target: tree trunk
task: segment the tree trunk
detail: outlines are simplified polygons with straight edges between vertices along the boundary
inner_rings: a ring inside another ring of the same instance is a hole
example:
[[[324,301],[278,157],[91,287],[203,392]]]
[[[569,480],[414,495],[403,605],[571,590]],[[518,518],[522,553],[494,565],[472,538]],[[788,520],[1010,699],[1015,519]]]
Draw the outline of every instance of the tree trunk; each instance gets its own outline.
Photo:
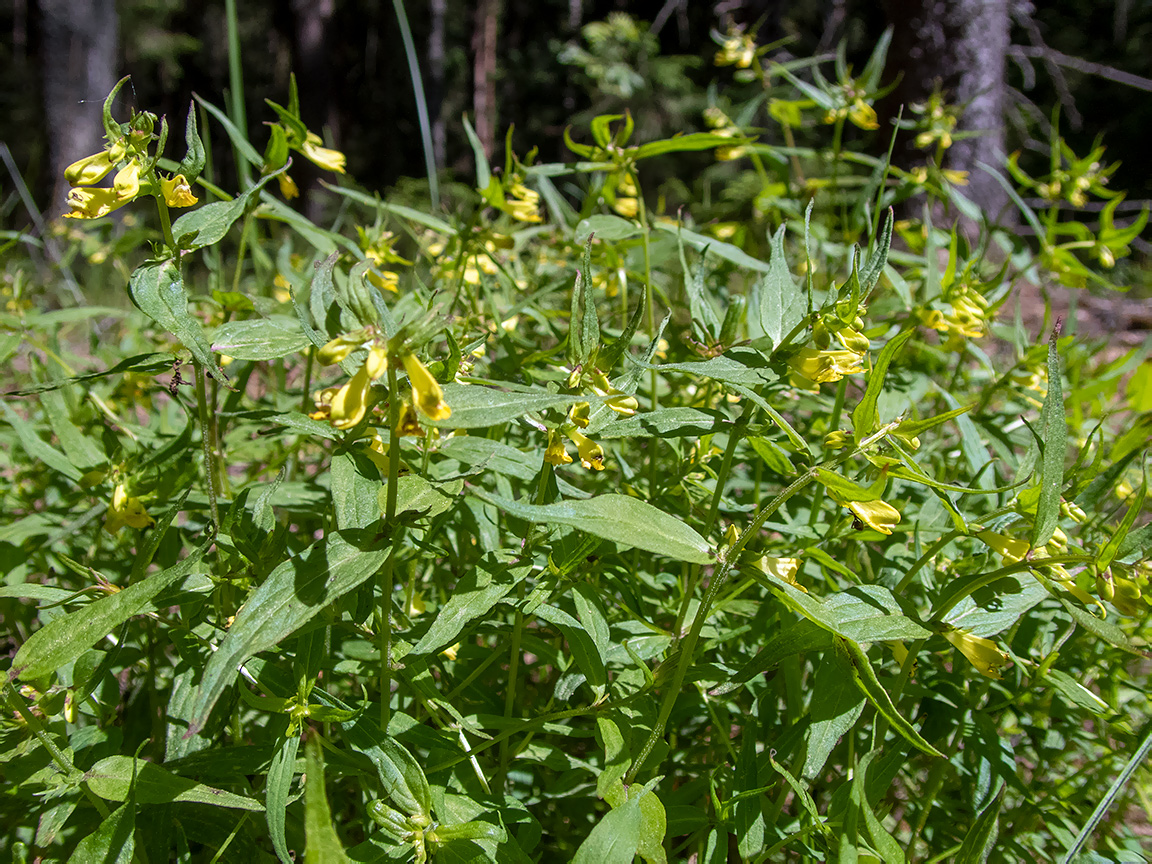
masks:
[[[474,62],[473,69],[473,92],[474,128],[486,154],[490,159],[495,151],[496,129],[498,120],[496,102],[497,46],[498,23],[500,11],[500,0],[480,0],[476,8],[473,41]]]
[[[69,187],[63,176],[64,169],[74,161],[103,149],[104,141],[101,106],[116,80],[118,20],[114,0],[91,0],[82,4],[68,0],[41,0],[42,32],[42,73],[46,128],[49,144],[49,167],[53,181],[53,190],[48,212],[52,216],[62,215],[68,209],[65,203]]]
[[[1008,195],[996,179],[978,166],[982,162],[999,171],[1004,161],[1005,140],[1004,113],[1007,104],[1005,72],[1010,32],[1010,0],[887,0],[885,7],[894,31],[889,70],[903,72],[903,79],[888,101],[891,106],[924,101],[939,82],[948,102],[964,106],[957,132],[979,132],[978,136],[956,140],[947,155],[947,167],[969,171],[969,185],[964,191],[992,221],[1011,217]],[[914,158],[905,150],[906,159]]]

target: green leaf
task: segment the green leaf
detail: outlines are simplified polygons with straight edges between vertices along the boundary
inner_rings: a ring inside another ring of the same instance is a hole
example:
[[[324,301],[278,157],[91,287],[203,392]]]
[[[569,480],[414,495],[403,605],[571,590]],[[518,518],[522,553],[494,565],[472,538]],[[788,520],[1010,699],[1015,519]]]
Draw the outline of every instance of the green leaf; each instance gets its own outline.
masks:
[[[576,281],[571,296],[571,306],[568,350],[570,362],[575,366],[584,366],[593,361],[599,347],[600,333],[591,273],[591,236],[585,244],[582,266],[576,275]]]
[[[96,831],[81,840],[68,860],[68,864],[131,864],[135,851],[134,839],[135,825],[134,819],[135,807],[133,803],[126,803],[101,821]]]
[[[26,421],[13,410],[6,400],[0,404],[3,409],[7,422],[14,428],[23,448],[32,461],[42,463],[73,481],[79,483],[83,473],[62,453],[40,438],[33,426]]]
[[[132,275],[129,285],[129,292],[135,305],[166,330],[176,336],[208,373],[221,383],[226,384],[228,380],[218,369],[212,355],[210,346],[201,322],[188,312],[188,298],[176,264],[171,259],[142,264]]]
[[[872,751],[861,759],[854,773],[850,793],[859,813],[863,815],[866,827],[871,838],[873,848],[880,853],[881,859],[886,864],[905,864],[906,860],[903,852],[893,837],[885,829],[873,811],[866,794],[866,777],[867,767],[879,751]]]
[[[193,95],[197,102],[205,108],[224,128],[236,152],[253,166],[260,169],[263,165],[263,159],[260,155],[226,114],[218,108],[197,95]]]
[[[333,455],[331,463],[331,484],[332,500],[337,529],[366,529],[379,520],[381,514],[378,502],[381,489],[379,468],[361,451],[346,450]]]
[[[265,792],[266,808],[266,818],[273,847],[282,864],[294,864],[285,836],[286,813],[291,785],[295,772],[295,763],[300,741],[299,733],[283,738],[273,757],[268,769]]]
[[[195,107],[190,105],[187,116],[185,133],[186,153],[178,168],[177,173],[182,174],[190,185],[196,183],[206,164],[206,154],[202,140],[198,132],[196,112]]]
[[[171,225],[173,239],[181,250],[192,251],[216,244],[225,236],[237,219],[241,217],[263,187],[276,175],[271,173],[261,179],[241,195],[230,201],[215,202],[207,204],[183,215]]]
[[[577,243],[586,244],[594,233],[597,240],[609,242],[623,240],[640,235],[643,231],[638,224],[615,215],[601,214],[582,219],[576,226],[574,239]]]
[[[731,422],[723,413],[713,410],[704,410],[687,407],[668,407],[620,419],[604,427],[598,434],[600,438],[609,439],[631,437],[648,437],[669,438],[702,436],[720,431]]]
[[[202,729],[213,706],[236,675],[239,666],[257,653],[268,650],[309,621],[325,607],[375,574],[388,556],[388,545],[368,532],[351,530],[332,533],[299,555],[279,565],[247,599],[217,650],[206,665],[194,711],[191,735]]]
[[[432,819],[432,791],[420,765],[404,746],[392,736],[382,733],[374,721],[362,715],[356,721],[342,723],[342,729],[353,748],[368,757],[377,769],[384,790],[395,805],[408,816]]]
[[[448,384],[443,387],[445,401],[452,410],[451,416],[443,421],[421,421],[433,426],[450,429],[487,427],[501,424],[528,414],[558,407],[565,407],[580,401],[588,401],[587,397],[555,394],[539,389],[531,389],[526,392],[507,391],[474,384]]]
[[[414,209],[393,203],[381,201],[378,197],[371,196],[354,189],[330,184],[324,181],[320,181],[320,185],[332,192],[367,206],[375,210],[387,212],[429,228],[449,237],[454,236],[457,232],[453,226],[438,218]]]
[[[647,286],[642,285],[642,291],[632,314],[619,338],[606,348],[597,359],[597,366],[606,373],[610,373],[618,361],[625,356],[634,336],[638,329],[647,303]]]
[[[1118,527],[1100,551],[1095,564],[1097,570],[1102,572],[1110,566],[1128,535],[1137,517],[1142,513],[1147,491],[1147,477],[1145,473],[1140,487],[1132,497],[1129,508]]]
[[[663,845],[667,830],[667,815],[663,804],[654,791],[634,788],[629,789],[630,797],[633,792],[641,792],[637,797],[641,812],[640,834],[637,846],[637,854],[648,864],[666,864],[667,859]]]
[[[161,766],[122,755],[113,755],[100,760],[83,776],[93,793],[106,800],[122,802],[127,800],[135,761],[137,774],[135,792],[139,804],[161,804],[177,802],[207,804],[213,806],[257,812],[264,810],[264,806],[254,799],[216,788],[173,774]]]
[[[808,731],[804,763],[800,773],[803,778],[810,780],[821,774],[829,756],[841,738],[855,723],[862,712],[866,699],[855,684],[851,665],[846,658],[837,652],[833,652],[817,665],[810,711],[811,724]]]
[[[306,847],[304,857],[305,864],[352,864],[346,854],[334,827],[326,793],[323,756],[318,737],[312,734],[306,745],[305,822]]]
[[[217,328],[212,337],[212,350],[241,360],[260,361],[275,359],[301,351],[310,343],[295,320],[284,318],[271,319],[257,319],[226,322]]]
[[[742,686],[756,676],[768,671],[786,657],[813,651],[823,651],[832,647],[832,631],[805,617],[793,623],[780,632],[774,634],[749,662],[742,666],[731,680],[717,687],[712,691],[712,695],[721,695]]]
[[[155,373],[171,369],[173,358],[171,354],[147,353],[128,357],[106,370],[66,378],[47,381],[19,390],[5,392],[4,396],[25,396],[43,392],[126,372]]]
[[[417,655],[430,654],[452,644],[462,630],[469,622],[483,617],[531,571],[528,566],[512,567],[495,565],[491,558],[485,558],[477,562],[476,566],[464,573],[453,589],[447,602],[438,610],[434,621],[410,652]]]
[[[483,145],[468,119],[467,115],[463,115],[462,120],[467,138],[473,153],[476,171],[476,187],[481,190],[487,189],[492,177],[489,161],[484,149]]]
[[[1003,786],[1000,791],[979,815],[967,833],[954,860],[956,864],[985,864],[994,848],[998,834],[998,817],[1008,786]]]
[[[587,499],[540,506],[513,501],[472,488],[471,494],[520,519],[548,525],[566,525],[618,544],[693,563],[704,564],[711,563],[713,557],[706,541],[690,527],[676,518],[641,500],[624,495],[610,494]]]
[[[676,234],[681,237],[684,243],[702,252],[706,249],[709,253],[742,267],[764,273],[770,272],[770,266],[764,262],[752,257],[736,246],[689,230],[678,225],[670,225],[657,221],[652,228]]]
[[[1067,445],[1067,422],[1063,401],[1061,360],[1057,349],[1058,327],[1053,330],[1049,343],[1048,364],[1048,389],[1041,413],[1041,433],[1044,444],[1043,454],[1040,467],[1039,497],[1031,542],[1032,548],[1038,548],[1047,544],[1052,537],[1058,524]]]
[[[807,301],[805,293],[793,278],[788,266],[784,249],[785,226],[781,225],[770,241],[771,251],[768,271],[757,287],[759,298],[759,322],[764,334],[770,341],[773,349],[779,347],[787,335],[803,320],[806,313]]]
[[[850,639],[837,638],[836,643],[838,650],[846,654],[853,667],[853,677],[862,691],[880,714],[887,719],[891,726],[918,749],[929,755],[941,758],[946,757],[921,736],[914,726],[897,711],[890,697],[877,678],[871,664],[858,644]]]
[[[600,820],[577,850],[572,864],[632,864],[640,842],[643,816],[638,799],[631,799],[620,807],[609,812]]]
[[[857,445],[879,428],[877,405],[889,364],[893,358],[913,334],[914,330],[906,330],[889,341],[880,352],[868,377],[868,384],[864,395],[852,414],[854,439]]]
[[[448,482],[431,482],[415,474],[397,478],[397,489],[396,515],[407,513],[416,514],[416,518],[429,518],[437,516],[451,509],[460,499],[460,495],[463,489],[464,480],[459,478]],[[379,488],[378,499],[379,512],[383,515],[385,508],[387,487]]]
[[[19,649],[13,659],[9,677],[33,680],[46,676],[74,660],[128,619],[142,612],[154,597],[195,570],[210,543],[210,538],[179,563],[115,593],[107,595],[74,612],[54,618],[30,636]]]
[[[697,151],[746,143],[750,139],[729,137],[715,133],[703,132],[685,134],[677,133],[671,138],[643,144],[636,151],[635,158],[639,160],[659,155],[676,152]]]
[[[603,695],[607,680],[607,676],[604,661],[594,641],[579,621],[561,609],[541,603],[534,611],[535,615],[559,628],[568,644],[577,667],[583,674],[599,699]]]

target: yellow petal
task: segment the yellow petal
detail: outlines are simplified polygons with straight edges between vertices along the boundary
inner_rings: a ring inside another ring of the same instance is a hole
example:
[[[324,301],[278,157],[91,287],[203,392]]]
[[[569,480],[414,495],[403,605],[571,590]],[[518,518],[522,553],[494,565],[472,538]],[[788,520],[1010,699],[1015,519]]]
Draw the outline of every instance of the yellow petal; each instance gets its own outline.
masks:
[[[1009,661],[1009,656],[998,648],[994,641],[981,637],[977,637],[962,629],[953,629],[944,633],[945,638],[961,651],[973,666],[985,677],[1000,680],[999,669]]]
[[[293,179],[286,173],[280,173],[277,177],[281,193],[285,199],[290,200],[299,197],[299,190],[297,185]]]
[[[161,191],[166,204],[171,207],[187,207],[198,203],[198,199],[194,195],[188,182],[183,174],[178,174],[171,178],[160,178]]]
[[[822,351],[806,347],[801,349],[789,358],[788,362],[792,369],[803,377],[817,384],[837,381],[846,375],[863,373],[865,371],[861,363],[865,354],[846,350],[828,350]]]
[[[114,164],[105,150],[77,161],[66,168],[64,172],[65,179],[72,186],[90,186],[100,181],[112,170]]]
[[[321,168],[338,173],[344,173],[346,158],[340,151],[319,146],[322,140],[317,134],[309,132],[300,150],[308,159]]]
[[[409,354],[401,358],[408,375],[413,391],[413,402],[424,415],[435,421],[445,420],[451,415],[451,409],[443,400],[443,392],[439,384],[427,369],[415,355]]]
[[[104,216],[127,203],[127,199],[121,200],[114,189],[110,188],[97,187],[93,188],[74,188],[70,190],[66,201],[70,208],[70,212],[64,214],[65,218],[95,219]]]
[[[604,453],[600,446],[574,428],[566,433],[577,446],[582,465],[585,469],[598,470],[604,470]]]
[[[339,389],[331,401],[329,416],[333,427],[343,430],[352,428],[359,424],[365,416],[370,388],[370,380],[366,368],[362,366],[348,383]]]
[[[138,161],[133,160],[116,174],[114,181],[114,187],[118,200],[125,202],[132,200],[138,195],[140,187],[140,165]]]
[[[890,535],[894,526],[900,522],[900,512],[882,500],[877,499],[872,501],[854,501],[847,504],[852,513],[867,526],[883,534]]]
[[[554,430],[549,432],[549,440],[544,456],[544,460],[554,465],[559,465],[570,464],[573,460],[566,450],[562,437]]]

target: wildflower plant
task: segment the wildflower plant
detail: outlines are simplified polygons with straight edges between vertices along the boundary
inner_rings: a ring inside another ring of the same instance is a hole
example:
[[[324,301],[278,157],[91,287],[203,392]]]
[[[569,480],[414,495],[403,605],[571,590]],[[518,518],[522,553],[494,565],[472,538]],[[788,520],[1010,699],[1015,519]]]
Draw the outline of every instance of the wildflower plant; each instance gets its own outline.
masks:
[[[166,159],[167,122],[141,111],[118,123],[105,103],[106,149],[69,168],[76,228],[148,196],[157,204],[123,258],[131,309],[34,307],[22,275],[0,315],[0,357],[20,371],[0,405],[5,526],[0,528],[1,606],[12,642],[0,722],[4,853],[17,860],[488,861],[1050,860],[1089,843],[1122,861],[1141,847],[1133,822],[1146,796],[1148,696],[1131,670],[1146,658],[1152,543],[1145,498],[1152,390],[1147,347],[1105,358],[1064,324],[1036,334],[1003,314],[1020,274],[1076,280],[1051,253],[1070,233],[1034,250],[1002,233],[971,244],[929,206],[921,223],[899,226],[888,205],[905,195],[950,202],[956,190],[911,180],[854,148],[845,126],[866,130],[883,80],[884,41],[859,77],[840,58],[833,78],[778,66],[749,30],[720,36],[717,61],[761,90],[747,109],[717,92],[709,130],[640,141],[630,113],[605,114],[563,135],[573,160],[546,164],[511,150],[495,170],[465,120],[476,173],[454,210],[411,206],[357,187],[341,156],[301,123],[295,86],[254,142],[236,113],[199,101],[237,154],[234,195],[203,177],[204,149],[190,111],[181,163]],[[650,187],[649,159],[707,154],[732,195],[670,211]],[[320,195],[342,214],[320,225],[288,206],[292,153],[338,176]],[[947,111],[926,108],[925,144],[946,149]],[[1105,246],[1117,253],[1136,237],[1112,224]],[[986,260],[993,242],[1012,250],[1007,265]]]

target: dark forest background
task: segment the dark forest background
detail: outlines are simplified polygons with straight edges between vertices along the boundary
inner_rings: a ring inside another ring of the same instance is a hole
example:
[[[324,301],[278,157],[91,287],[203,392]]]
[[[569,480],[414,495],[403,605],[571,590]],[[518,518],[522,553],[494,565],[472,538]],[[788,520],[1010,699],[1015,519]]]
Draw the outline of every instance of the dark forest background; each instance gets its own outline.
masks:
[[[1152,123],[1152,4],[1147,0],[1053,0],[1037,4],[1004,0],[889,0],[885,3],[838,0],[752,0],[620,2],[616,0],[410,0],[404,5],[419,58],[431,114],[437,166],[450,177],[470,179],[471,156],[459,119],[467,111],[490,152],[500,155],[505,128],[514,122],[519,152],[539,145],[541,160],[566,159],[561,130],[598,112],[632,108],[644,136],[699,130],[707,85],[715,78],[713,33],[731,23],[754,29],[760,44],[789,39],[773,58],[830,53],[842,39],[856,68],[860,68],[887,25],[897,27],[885,82],[904,76],[886,107],[924,95],[936,78],[963,94],[963,78],[992,69],[999,93],[979,83],[974,94],[994,97],[992,110],[1003,120],[982,153],[950,153],[954,162],[1020,149],[1042,174],[1047,161],[1047,122],[1059,104],[1061,132],[1080,155],[1102,134],[1109,161],[1123,161],[1111,184],[1135,199],[1152,198],[1147,139]],[[39,206],[47,206],[64,165],[100,147],[99,104],[115,79],[131,73],[134,104],[181,122],[193,91],[223,107],[229,80],[225,3],[178,0],[8,0],[0,6],[0,135]],[[243,52],[243,82],[252,140],[261,148],[266,137],[258,124],[272,116],[262,99],[285,101],[291,71],[299,80],[304,120],[347,154],[349,174],[371,190],[393,188],[403,177],[424,177],[424,157],[412,86],[394,4],[364,0],[241,0],[237,6]],[[622,87],[572,60],[589,47],[580,28],[620,11],[648,24],[648,34],[617,58],[637,74]],[[0,172],[5,227],[19,227],[27,219],[7,172]],[[211,140],[220,165],[228,164],[226,141],[217,128]],[[888,138],[882,129],[871,146],[882,153]]]

